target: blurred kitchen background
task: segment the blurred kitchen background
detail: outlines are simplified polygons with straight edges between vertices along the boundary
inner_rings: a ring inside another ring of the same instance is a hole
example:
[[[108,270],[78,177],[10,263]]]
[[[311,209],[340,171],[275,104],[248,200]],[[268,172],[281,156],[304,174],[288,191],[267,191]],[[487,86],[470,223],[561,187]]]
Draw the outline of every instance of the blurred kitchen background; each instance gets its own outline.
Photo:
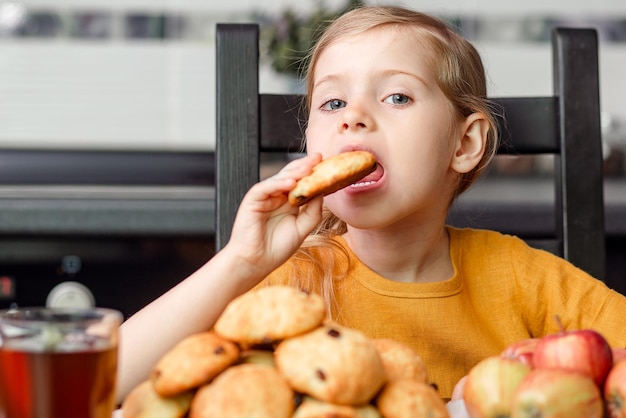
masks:
[[[301,91],[296,63],[283,58],[303,39],[300,30],[349,6],[349,0],[40,0],[0,1],[0,307],[16,304],[94,304],[116,307],[128,315],[182,279],[212,255],[212,196],[210,167],[215,141],[215,24],[223,22],[260,22],[263,45],[260,85],[265,92]],[[626,293],[626,197],[623,185],[626,181],[626,3],[622,0],[528,0],[520,3],[497,0],[377,0],[376,4],[401,4],[446,18],[477,46],[486,64],[490,96],[532,96],[552,93],[550,31],[555,26],[596,27],[600,43],[601,99],[607,197],[611,202],[611,223],[607,222],[607,250],[611,255],[608,284]],[[193,182],[168,180],[168,165],[151,178],[143,179],[132,162],[135,155],[138,168],[145,153],[179,155],[179,164],[204,180]],[[492,169],[502,175],[525,178],[549,175],[552,162],[526,158],[499,159]]]

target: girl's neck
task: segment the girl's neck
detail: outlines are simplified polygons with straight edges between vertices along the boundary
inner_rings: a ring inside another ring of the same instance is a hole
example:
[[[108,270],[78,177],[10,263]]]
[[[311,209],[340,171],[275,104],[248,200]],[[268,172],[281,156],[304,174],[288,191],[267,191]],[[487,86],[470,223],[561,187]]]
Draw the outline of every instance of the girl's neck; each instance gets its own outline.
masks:
[[[426,228],[422,227],[411,230],[384,232],[368,230],[361,230],[349,228],[348,232],[343,236],[350,248],[359,259],[372,270],[383,277],[394,281],[411,283],[444,281],[452,277],[454,273],[449,250],[449,235],[443,224]]]

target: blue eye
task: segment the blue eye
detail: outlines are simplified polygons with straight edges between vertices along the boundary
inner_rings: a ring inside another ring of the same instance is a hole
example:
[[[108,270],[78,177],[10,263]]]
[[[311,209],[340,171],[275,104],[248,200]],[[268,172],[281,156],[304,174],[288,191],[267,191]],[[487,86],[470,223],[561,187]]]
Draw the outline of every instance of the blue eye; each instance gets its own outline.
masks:
[[[385,98],[384,102],[386,103],[390,103],[396,105],[404,105],[409,103],[411,99],[406,95],[402,94],[393,94]]]
[[[325,110],[336,110],[342,108],[346,106],[346,102],[342,100],[336,99],[332,99],[322,105],[322,109]]]

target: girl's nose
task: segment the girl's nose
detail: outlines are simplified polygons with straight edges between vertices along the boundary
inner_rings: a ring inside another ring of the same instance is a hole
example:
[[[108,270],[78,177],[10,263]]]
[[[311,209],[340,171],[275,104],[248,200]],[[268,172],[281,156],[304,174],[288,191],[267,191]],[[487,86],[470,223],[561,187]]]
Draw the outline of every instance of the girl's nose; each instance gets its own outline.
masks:
[[[375,125],[374,119],[372,118],[370,113],[365,108],[358,106],[350,106],[350,104],[344,109],[343,116],[340,121],[340,127],[341,131],[363,130],[367,129],[369,130],[374,129]]]

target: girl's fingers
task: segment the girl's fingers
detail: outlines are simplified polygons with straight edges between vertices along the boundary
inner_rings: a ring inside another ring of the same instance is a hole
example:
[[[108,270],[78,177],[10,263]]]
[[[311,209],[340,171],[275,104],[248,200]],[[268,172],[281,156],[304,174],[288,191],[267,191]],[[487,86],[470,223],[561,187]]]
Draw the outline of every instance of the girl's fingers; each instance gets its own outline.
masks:
[[[307,236],[314,228],[318,226],[322,218],[322,209],[323,197],[320,195],[311,200],[300,208],[300,212],[297,218],[297,228],[302,236]]]
[[[320,162],[322,158],[320,154],[316,153],[292,161],[287,164],[276,174],[271,178],[290,178],[297,180],[310,173],[314,165]]]
[[[321,161],[321,154],[314,154],[290,162],[277,173],[274,175],[254,185],[243,199],[260,202],[267,199],[277,197],[283,197],[286,199],[286,194],[294,188],[297,180],[310,173],[314,165]]]

